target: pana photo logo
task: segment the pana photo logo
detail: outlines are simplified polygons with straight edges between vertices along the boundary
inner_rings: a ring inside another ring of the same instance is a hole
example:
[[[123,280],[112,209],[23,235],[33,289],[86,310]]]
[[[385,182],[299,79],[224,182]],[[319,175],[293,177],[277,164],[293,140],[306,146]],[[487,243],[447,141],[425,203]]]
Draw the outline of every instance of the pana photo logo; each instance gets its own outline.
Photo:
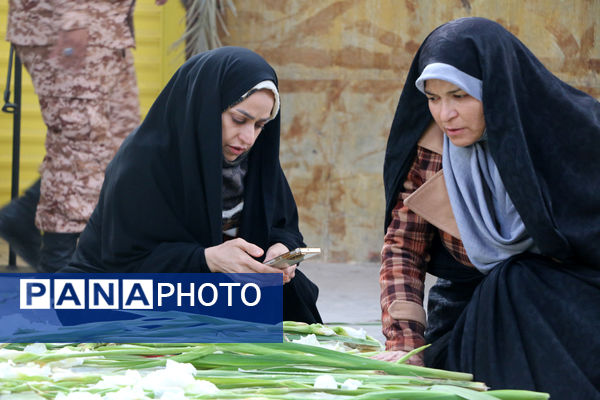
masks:
[[[209,282],[200,283],[192,282],[161,282],[150,279],[20,279],[20,309],[121,309],[130,310],[159,309],[164,306],[167,301],[176,302],[176,307],[211,307],[218,304],[228,307],[235,307],[239,306],[254,307],[258,305],[261,299],[261,289],[256,283],[224,282],[213,283]]]
[[[283,339],[283,280],[281,274],[159,273],[5,273],[0,275],[0,343],[65,342],[164,343],[213,342],[242,343],[280,343]]]

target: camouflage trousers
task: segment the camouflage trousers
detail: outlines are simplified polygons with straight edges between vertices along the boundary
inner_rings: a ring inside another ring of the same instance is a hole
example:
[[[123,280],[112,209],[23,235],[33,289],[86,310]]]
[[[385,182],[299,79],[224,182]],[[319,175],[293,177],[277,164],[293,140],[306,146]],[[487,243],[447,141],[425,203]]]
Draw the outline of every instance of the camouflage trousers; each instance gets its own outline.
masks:
[[[47,129],[45,145],[46,153],[40,168],[41,180],[41,194],[36,213],[36,225],[41,230],[51,232],[73,233],[82,231],[96,205],[104,177],[105,168],[126,136],[139,125],[139,105],[137,83],[130,49],[122,50],[88,46],[84,64],[76,70],[60,68],[53,60],[48,59],[50,46],[18,46],[17,51],[32,79]]]

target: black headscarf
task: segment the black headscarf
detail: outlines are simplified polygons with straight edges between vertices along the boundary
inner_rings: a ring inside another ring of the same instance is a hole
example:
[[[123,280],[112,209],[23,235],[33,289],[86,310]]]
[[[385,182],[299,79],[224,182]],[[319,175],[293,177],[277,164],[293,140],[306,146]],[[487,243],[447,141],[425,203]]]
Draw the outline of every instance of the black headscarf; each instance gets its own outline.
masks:
[[[269,79],[277,85],[276,73],[263,58],[246,48],[226,47],[203,53],[190,59],[175,74],[156,100],[140,127],[126,139],[108,168],[98,204],[82,235],[71,267],[91,272],[208,272],[203,249],[222,243],[222,159],[221,114],[257,83]],[[248,154],[248,171],[245,179],[244,204],[239,236],[265,250],[272,244],[280,242],[292,249],[303,244],[299,230],[296,204],[279,162],[280,118],[278,114],[275,119],[267,123]]]
[[[590,96],[564,83],[547,70],[539,61],[518,39],[499,24],[483,18],[462,18],[440,26],[427,37],[413,60],[395,115],[387,145],[384,168],[384,181],[386,197],[386,229],[389,224],[397,196],[416,153],[416,143],[432,119],[425,96],[416,88],[415,82],[426,65],[436,62],[446,63],[482,81],[482,100],[490,149],[504,184],[529,233],[543,254],[560,259],[572,258],[590,265],[600,266],[600,129],[600,103]]]

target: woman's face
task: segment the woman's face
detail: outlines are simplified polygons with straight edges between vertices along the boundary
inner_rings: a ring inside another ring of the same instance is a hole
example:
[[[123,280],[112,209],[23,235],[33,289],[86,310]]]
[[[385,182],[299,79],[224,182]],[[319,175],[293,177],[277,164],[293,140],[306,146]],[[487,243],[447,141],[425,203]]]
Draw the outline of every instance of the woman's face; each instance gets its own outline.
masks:
[[[463,147],[471,145],[479,140],[482,136],[485,129],[485,123],[482,102],[471,96],[455,85],[446,81],[435,79],[430,79],[425,82],[425,92],[427,96],[430,111],[436,123],[444,132],[449,138],[452,143],[457,146]]]
[[[244,153],[250,150],[264,126],[269,120],[274,104],[274,97],[272,92],[268,90],[258,90],[241,102],[229,108],[222,113],[222,145],[224,158],[228,161],[233,161]]]

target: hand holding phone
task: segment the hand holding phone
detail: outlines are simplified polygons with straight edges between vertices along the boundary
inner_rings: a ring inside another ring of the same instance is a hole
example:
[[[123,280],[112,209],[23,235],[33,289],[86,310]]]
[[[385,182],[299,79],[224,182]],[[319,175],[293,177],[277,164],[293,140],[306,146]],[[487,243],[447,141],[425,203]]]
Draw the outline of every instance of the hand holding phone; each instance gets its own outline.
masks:
[[[278,268],[283,269],[296,264],[306,259],[320,254],[321,251],[320,248],[297,248],[272,259],[265,261],[264,264],[274,267]]]

